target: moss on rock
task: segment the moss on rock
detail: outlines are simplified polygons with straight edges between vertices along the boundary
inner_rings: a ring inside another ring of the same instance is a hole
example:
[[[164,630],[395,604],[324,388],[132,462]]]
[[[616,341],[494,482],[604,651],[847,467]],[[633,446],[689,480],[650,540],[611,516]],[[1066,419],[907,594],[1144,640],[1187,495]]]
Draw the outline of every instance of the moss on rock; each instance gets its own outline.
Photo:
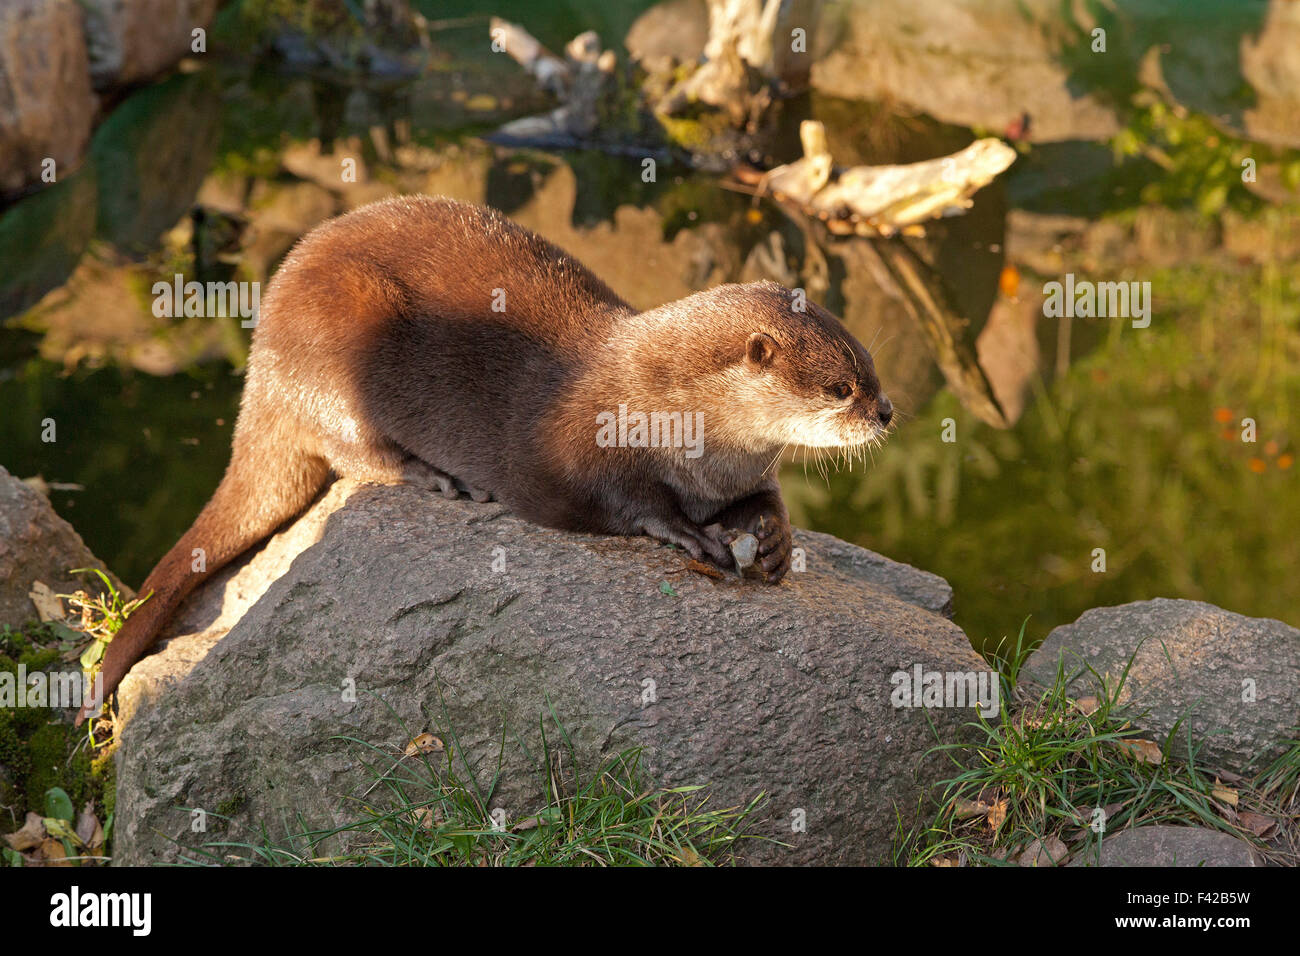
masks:
[[[78,810],[88,802],[110,814],[115,804],[115,774],[110,748],[95,750],[82,744],[82,734],[66,721],[66,714],[53,708],[24,706],[0,708],[0,819],[6,832],[20,824],[27,811],[45,813],[45,794],[51,787],[62,787]],[[0,671],[18,677],[20,666],[27,675],[57,667],[62,661],[64,636],[50,624],[30,623],[17,630],[6,628],[0,631]]]

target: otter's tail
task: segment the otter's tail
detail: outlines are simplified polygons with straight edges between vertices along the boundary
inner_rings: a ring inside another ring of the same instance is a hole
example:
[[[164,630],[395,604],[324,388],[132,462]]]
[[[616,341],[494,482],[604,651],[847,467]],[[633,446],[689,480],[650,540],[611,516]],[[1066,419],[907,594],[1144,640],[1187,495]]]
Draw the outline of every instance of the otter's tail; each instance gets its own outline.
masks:
[[[280,428],[259,432],[255,427],[236,428],[232,459],[218,488],[191,527],[159,562],[140,588],[140,596],[153,595],[129,617],[109,644],[102,662],[103,699],[113,692],[135,662],[147,652],[174,611],[189,593],[208,577],[303,510],[324,485],[330,468],[324,459],[303,452],[291,438],[277,445],[267,437],[288,438]],[[88,710],[84,706],[76,721],[80,725]]]

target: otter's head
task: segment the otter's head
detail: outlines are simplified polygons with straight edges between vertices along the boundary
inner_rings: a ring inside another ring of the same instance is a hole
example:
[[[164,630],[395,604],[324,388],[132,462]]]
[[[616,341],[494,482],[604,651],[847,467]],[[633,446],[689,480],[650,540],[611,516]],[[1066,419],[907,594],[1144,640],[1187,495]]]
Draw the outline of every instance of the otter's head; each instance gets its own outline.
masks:
[[[710,291],[709,311],[716,317],[725,308],[730,332],[725,354],[714,348],[717,382],[730,413],[726,417],[743,423],[744,433],[756,434],[772,446],[799,445],[811,448],[852,448],[881,440],[893,417],[892,401],[882,392],[871,355],[828,311],[777,284],[766,281],[739,286],[726,286]]]

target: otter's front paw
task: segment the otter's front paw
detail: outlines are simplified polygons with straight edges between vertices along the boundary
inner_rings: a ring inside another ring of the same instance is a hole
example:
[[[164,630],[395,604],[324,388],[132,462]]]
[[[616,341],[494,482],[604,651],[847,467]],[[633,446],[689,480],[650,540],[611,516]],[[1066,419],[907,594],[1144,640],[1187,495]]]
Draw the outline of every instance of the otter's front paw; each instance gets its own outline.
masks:
[[[754,532],[759,541],[759,555],[758,562],[766,574],[766,581],[770,584],[779,583],[790,569],[793,545],[792,530],[789,520],[784,514],[763,515],[760,521],[760,527]]]
[[[723,569],[734,568],[734,560],[724,541],[721,526],[716,524],[705,527],[701,527],[684,520],[669,520],[653,517],[641,521],[640,532],[661,541],[681,547],[694,559],[711,561]]]
[[[792,531],[788,519],[783,513],[767,512],[755,516],[745,530],[753,534],[759,543],[755,564],[762,572],[763,579],[769,584],[778,584],[790,569],[792,550]],[[736,531],[726,534],[725,539],[728,544],[737,537]]]

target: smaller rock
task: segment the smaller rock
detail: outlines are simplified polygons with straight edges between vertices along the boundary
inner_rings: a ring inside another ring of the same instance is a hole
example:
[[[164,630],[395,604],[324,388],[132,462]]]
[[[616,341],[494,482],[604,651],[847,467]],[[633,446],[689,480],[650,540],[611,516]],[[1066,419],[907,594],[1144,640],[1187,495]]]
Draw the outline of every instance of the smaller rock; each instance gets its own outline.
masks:
[[[738,572],[743,576],[754,576],[759,545],[756,537],[748,533],[743,533],[730,542],[729,546]]]
[[[1018,864],[1023,867],[1051,867],[1059,865],[1068,855],[1068,850],[1060,839],[1053,835],[1044,840],[1034,840],[1028,846],[1018,857]]]
[[[207,29],[215,14],[218,0],[80,0],[83,11],[84,29],[90,62],[90,74],[96,88],[103,89],[123,86],[153,77],[194,53],[195,31]]]
[[[1103,692],[1087,667],[1104,678],[1107,693],[1113,694],[1123,679],[1119,703],[1131,709],[1131,723],[1164,742],[1174,734],[1173,752],[1185,757],[1189,734],[1197,749],[1197,762],[1239,772],[1254,769],[1283,754],[1293,738],[1300,709],[1300,630],[1276,620],[1245,617],[1199,601],[1158,599],[1087,611],[1071,624],[1056,628],[1026,663],[1022,674],[1040,685],[1051,686],[1060,660],[1072,681],[1069,690],[1077,696]]]
[[[1154,825],[1123,830],[1103,839],[1099,853],[1081,854],[1070,862],[1069,866],[1138,867],[1256,867],[1265,865],[1262,857],[1246,842],[1227,833],[1196,827]]]
[[[666,62],[694,62],[702,56],[708,39],[709,13],[705,0],[666,0],[649,8],[632,25],[625,39],[624,44],[633,60],[656,66]]]
[[[0,194],[16,191],[41,180],[45,160],[54,160],[54,172],[60,180],[80,162],[89,139],[97,104],[87,74],[87,53],[80,27],[80,12],[74,0],[6,0],[0,7]]]
[[[29,596],[35,582],[40,581],[56,593],[70,593],[80,588],[93,589],[93,583],[68,573],[71,569],[89,567],[106,570],[103,564],[90,552],[74,529],[58,515],[43,496],[0,466],[0,624],[15,627],[37,618],[37,610]],[[131,596],[132,592],[109,572],[110,581],[126,596]]]

